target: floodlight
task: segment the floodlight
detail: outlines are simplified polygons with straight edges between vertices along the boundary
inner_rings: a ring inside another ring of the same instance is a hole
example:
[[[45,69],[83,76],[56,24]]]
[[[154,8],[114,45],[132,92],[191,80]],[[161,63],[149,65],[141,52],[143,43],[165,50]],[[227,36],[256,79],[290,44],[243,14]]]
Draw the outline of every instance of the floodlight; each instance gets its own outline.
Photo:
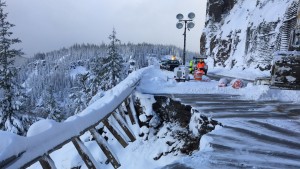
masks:
[[[190,19],[194,19],[195,18],[195,14],[192,12],[191,11],[188,15],[189,20]]]
[[[194,24],[193,20],[195,18],[195,14],[192,12],[191,11],[188,15],[188,19],[183,19],[184,17],[181,13],[177,14],[176,17],[178,20],[177,24],[176,25],[177,28],[180,29],[184,27],[184,34],[183,32],[184,37],[184,41],[183,56],[183,64],[185,64],[185,60],[186,48],[186,31],[187,27],[189,31],[191,29],[195,26],[195,22]]]
[[[177,28],[179,29],[183,28],[183,24],[180,22],[179,21],[176,25]]]
[[[194,22],[188,22],[187,24],[187,28],[190,29],[194,27],[195,26]]]
[[[179,20],[183,19],[183,15],[179,13],[180,14],[177,14],[176,18]]]

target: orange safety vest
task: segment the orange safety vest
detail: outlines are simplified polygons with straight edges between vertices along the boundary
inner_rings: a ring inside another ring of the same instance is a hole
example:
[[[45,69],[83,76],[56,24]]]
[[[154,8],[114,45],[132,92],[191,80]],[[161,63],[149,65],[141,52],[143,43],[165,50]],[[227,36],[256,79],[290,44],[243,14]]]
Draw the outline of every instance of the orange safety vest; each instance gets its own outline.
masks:
[[[199,62],[197,65],[198,70],[200,68],[204,68],[205,67],[205,63],[203,62]]]

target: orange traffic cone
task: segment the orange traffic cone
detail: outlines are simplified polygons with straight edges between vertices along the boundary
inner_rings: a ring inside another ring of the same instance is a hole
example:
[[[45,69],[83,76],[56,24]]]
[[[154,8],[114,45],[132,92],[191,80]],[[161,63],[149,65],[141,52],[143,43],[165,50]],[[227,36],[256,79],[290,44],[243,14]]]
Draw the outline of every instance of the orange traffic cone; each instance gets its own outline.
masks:
[[[202,79],[203,74],[204,76],[204,71],[202,70],[196,70],[194,73],[194,79],[197,80],[201,81]]]

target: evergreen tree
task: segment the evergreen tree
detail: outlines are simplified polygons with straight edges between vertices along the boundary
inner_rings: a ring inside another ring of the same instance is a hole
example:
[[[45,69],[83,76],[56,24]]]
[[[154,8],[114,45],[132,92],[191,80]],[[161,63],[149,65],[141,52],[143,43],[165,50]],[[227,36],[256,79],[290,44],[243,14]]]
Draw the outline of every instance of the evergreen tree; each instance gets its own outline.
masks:
[[[16,38],[11,38],[12,32],[9,31],[14,25],[7,21],[7,13],[5,13],[3,8],[7,5],[0,0],[0,129],[10,131],[17,134],[24,134],[25,130],[24,128],[24,124],[22,124],[22,117],[20,113],[22,110],[22,104],[25,97],[21,87],[17,81],[17,75],[18,71],[16,67],[14,67],[14,61],[15,57],[23,55],[22,54],[21,50],[12,49],[11,46],[14,44],[22,42]]]
[[[43,94],[42,99],[43,99],[43,103],[42,108],[43,106],[44,111],[47,115],[47,117],[48,119],[52,119],[59,122],[63,120],[63,115],[61,114],[61,110],[56,100],[57,100],[54,95],[54,87],[50,85]]]
[[[118,84],[122,79],[122,77],[123,63],[124,62],[121,56],[118,51],[118,45],[120,42],[120,40],[116,38],[116,32],[114,28],[113,31],[109,38],[111,40],[109,45],[108,46],[108,53],[107,57],[103,57],[102,60],[102,65],[103,71],[102,75],[103,80],[101,82],[101,87],[103,90],[107,90],[112,88]]]
[[[76,82],[77,82],[76,86],[72,88],[72,92],[69,97],[71,98],[73,102],[72,105],[73,109],[75,109],[74,115],[79,113],[88,106],[88,104],[92,97],[91,94],[91,90],[89,87],[89,81],[88,81],[90,76],[89,73],[85,73],[87,74],[78,74],[76,77]]]
[[[92,59],[91,58],[90,66],[91,74],[92,72],[90,88],[91,88],[91,95],[94,96],[95,96],[100,89],[101,89],[101,85],[103,77],[104,68],[105,67],[101,66],[103,62],[103,58],[98,56]]]

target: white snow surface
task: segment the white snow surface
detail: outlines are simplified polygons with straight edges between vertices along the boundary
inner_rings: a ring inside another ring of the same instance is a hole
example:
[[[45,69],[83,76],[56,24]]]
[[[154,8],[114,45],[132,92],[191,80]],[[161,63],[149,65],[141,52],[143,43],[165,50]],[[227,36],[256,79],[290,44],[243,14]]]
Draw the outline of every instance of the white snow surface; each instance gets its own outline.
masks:
[[[239,42],[233,49],[229,54],[229,58],[225,61],[225,65],[229,68],[232,64],[230,63],[234,60],[236,63],[233,67],[257,67],[258,61],[261,56],[256,53],[258,51],[249,52],[245,55],[245,48],[247,37],[247,29],[251,27],[252,28],[258,27],[260,24],[264,23],[279,22],[277,26],[274,31],[274,33],[280,32],[280,29],[284,20],[285,13],[287,9],[295,0],[244,0],[239,0],[233,7],[228,14],[224,15],[224,19],[219,23],[215,24],[216,28],[215,30],[211,30],[209,25],[202,31],[209,35],[211,34],[216,35],[216,39],[222,39],[228,40],[229,35],[232,38],[238,37]],[[208,50],[206,54],[210,56],[212,55],[216,56],[218,48],[214,48],[212,52]],[[248,65],[249,58],[255,55],[257,61]],[[208,41],[205,46],[209,49],[210,42]],[[207,17],[208,20],[212,18]]]
[[[264,85],[258,86],[248,83],[247,86],[240,89],[233,89],[230,85],[226,87],[218,87],[218,80],[202,81],[197,81],[193,80],[186,82],[176,82],[173,78],[173,72],[160,70],[158,65],[154,65],[131,73],[128,78],[111,90],[105,93],[103,97],[95,102],[81,113],[75,116],[70,117],[64,123],[56,123],[46,120],[35,123],[30,129],[27,137],[22,137],[6,132],[0,131],[0,161],[11,156],[30,149],[35,151],[28,152],[28,157],[39,154],[43,154],[46,148],[53,146],[54,143],[78,134],[87,125],[96,123],[95,119],[106,116],[102,112],[110,112],[112,107],[114,107],[116,102],[130,91],[131,85],[137,82],[140,77],[142,78],[136,90],[145,107],[146,114],[150,116],[153,112],[151,104],[155,102],[150,96],[153,94],[227,94],[240,95],[246,99],[257,100],[276,100],[289,101],[300,104],[300,91],[272,89]],[[173,139],[165,136],[162,128],[158,134],[165,139],[158,139],[150,134],[147,141],[137,136],[137,140],[129,144],[126,148],[122,148],[120,144],[115,140],[108,140],[108,143],[120,161],[122,165],[119,169],[137,168],[152,169],[159,168],[180,160],[184,155],[174,156],[170,154],[162,157],[158,160],[152,159],[159,154],[166,151],[166,140]],[[82,168],[86,168],[72,144],[68,143],[59,150],[50,154],[58,169],[68,169],[76,166],[83,165]],[[252,79],[266,74],[255,70],[244,70],[232,69],[230,70],[218,68],[214,69],[210,68],[207,74],[224,74],[230,76],[244,77],[248,79]],[[95,141],[89,141],[84,143],[91,151],[91,153],[102,169],[113,169],[112,165],[105,165],[106,158],[99,148]],[[200,151],[210,151],[209,145],[210,138],[204,136],[201,140]],[[143,132],[147,134],[149,129],[144,127],[140,129],[135,126],[130,126],[133,130],[141,130],[133,133]],[[88,140],[90,134],[85,134],[80,138],[83,140]],[[36,163],[29,168],[35,169],[42,167]],[[197,167],[197,164],[190,163],[189,166]],[[185,162],[190,160],[185,156]],[[198,159],[202,161],[206,159]],[[249,71],[252,72],[249,76]]]
[[[202,81],[198,81],[192,80],[188,82],[181,82],[179,83],[172,79],[173,75],[173,72],[159,70],[158,68],[153,68],[148,70],[141,81],[138,90],[142,91],[142,93],[153,94],[225,94],[240,95],[246,99],[255,100],[272,100],[291,101],[296,103],[300,103],[300,91],[290,90],[272,89],[268,86],[262,85],[257,86],[252,83],[248,83],[247,86],[240,89],[235,89],[230,86],[224,87],[218,87],[218,80]],[[208,70],[208,74],[215,74],[227,76],[231,77],[235,77],[248,80],[253,80],[257,77],[263,77],[269,75],[265,72],[261,72],[257,69],[248,69],[244,70],[236,68],[237,69],[216,68],[212,68]]]
[[[130,74],[127,79],[121,82],[121,83],[111,90],[107,91],[105,95],[100,99],[96,101],[78,115],[72,116],[62,123],[57,123],[47,120],[43,120],[33,124],[29,130],[28,137],[23,137],[15,136],[9,133],[1,131],[0,162],[12,156],[17,155],[20,153],[25,152],[22,156],[24,160],[28,160],[33,156],[38,157],[36,156],[43,155],[48,150],[61,143],[77,135],[85,129],[92,124],[96,124],[101,119],[114,110],[133,90],[134,85],[139,81],[144,71],[150,68],[145,68]],[[14,168],[19,168],[25,161],[19,160],[15,164]],[[41,148],[36,148],[39,144]],[[30,152],[26,150],[31,150]]]
[[[77,66],[76,68],[71,70],[70,75],[73,79],[74,78],[77,76],[75,75],[82,74],[88,73],[87,69],[85,67],[81,66]]]

